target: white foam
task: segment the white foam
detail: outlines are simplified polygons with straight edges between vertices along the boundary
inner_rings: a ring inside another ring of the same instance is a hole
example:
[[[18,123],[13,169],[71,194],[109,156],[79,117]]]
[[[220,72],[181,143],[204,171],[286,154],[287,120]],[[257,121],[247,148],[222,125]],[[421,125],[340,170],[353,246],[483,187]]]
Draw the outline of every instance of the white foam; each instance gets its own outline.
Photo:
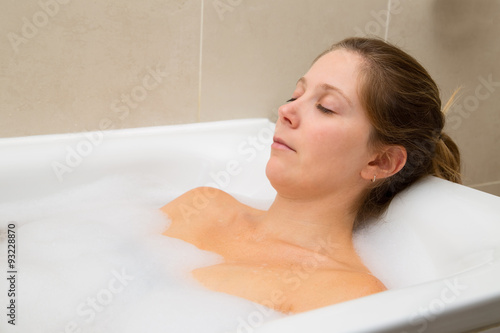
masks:
[[[374,222],[367,227],[358,231],[354,235],[354,244],[358,253],[372,273],[389,289],[393,289],[411,285],[431,280],[436,276],[436,269],[432,261],[428,259],[426,246],[417,235],[408,231],[408,226],[404,224],[389,223],[383,220]]]
[[[192,269],[221,262],[222,258],[215,254],[203,251],[188,243],[160,235],[168,226],[169,220],[157,209],[179,194],[160,179],[129,175],[109,177],[95,183],[73,189],[63,193],[29,201],[0,204],[0,227],[4,232],[0,239],[1,252],[5,253],[5,230],[9,221],[17,224],[18,311],[17,332],[162,332],[229,332],[244,331],[262,325],[264,321],[282,317],[283,315],[244,299],[208,290],[199,285],[189,274]],[[5,320],[0,323],[0,331],[7,331]],[[6,260],[2,260],[2,270],[6,271]]]

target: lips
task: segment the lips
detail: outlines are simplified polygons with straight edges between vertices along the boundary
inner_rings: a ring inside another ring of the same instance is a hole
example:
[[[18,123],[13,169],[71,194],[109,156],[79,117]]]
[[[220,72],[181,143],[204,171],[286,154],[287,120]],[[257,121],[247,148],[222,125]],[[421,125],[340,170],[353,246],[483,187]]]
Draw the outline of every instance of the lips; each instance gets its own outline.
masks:
[[[275,136],[273,139],[273,144],[270,146],[273,148],[281,150],[288,150],[295,151],[294,149],[287,144],[284,140],[280,138]]]

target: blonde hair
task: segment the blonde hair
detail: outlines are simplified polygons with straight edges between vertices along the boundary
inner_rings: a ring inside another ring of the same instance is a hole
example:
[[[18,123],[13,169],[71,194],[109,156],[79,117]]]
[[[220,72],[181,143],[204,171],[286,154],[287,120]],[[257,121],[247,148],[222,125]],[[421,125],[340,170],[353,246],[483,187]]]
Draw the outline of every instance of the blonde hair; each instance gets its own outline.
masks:
[[[368,219],[378,217],[383,214],[395,195],[426,175],[433,175],[457,183],[461,183],[460,166],[460,155],[458,147],[448,135],[442,131],[445,123],[445,117],[442,110],[438,87],[425,69],[412,57],[395,46],[381,40],[369,38],[347,38],[333,45],[318,57],[337,49],[343,49],[360,55],[365,60],[360,70],[360,100],[373,127],[369,142],[374,146],[383,145],[401,145],[407,150],[407,160],[405,166],[395,175],[375,182],[363,195],[356,207],[355,228],[360,228]],[[450,101],[444,108],[451,106]]]

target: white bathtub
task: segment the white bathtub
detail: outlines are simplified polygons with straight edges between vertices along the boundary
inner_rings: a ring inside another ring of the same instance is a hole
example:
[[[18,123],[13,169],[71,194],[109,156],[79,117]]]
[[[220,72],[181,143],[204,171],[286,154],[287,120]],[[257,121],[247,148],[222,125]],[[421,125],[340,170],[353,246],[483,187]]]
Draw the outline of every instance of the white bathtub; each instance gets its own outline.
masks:
[[[464,332],[499,332],[500,320],[500,198],[435,178],[429,177],[398,196],[383,219],[357,235],[356,241],[360,254],[371,269],[390,289],[386,292],[273,321],[250,330],[257,332]],[[265,177],[264,170],[268,157],[273,124],[263,118],[220,122],[83,133],[0,139],[0,198],[1,202],[30,199],[53,193],[118,173],[147,173],[164,178],[178,194],[194,187],[205,185],[218,187],[261,208],[265,208],[271,203],[275,193]]]

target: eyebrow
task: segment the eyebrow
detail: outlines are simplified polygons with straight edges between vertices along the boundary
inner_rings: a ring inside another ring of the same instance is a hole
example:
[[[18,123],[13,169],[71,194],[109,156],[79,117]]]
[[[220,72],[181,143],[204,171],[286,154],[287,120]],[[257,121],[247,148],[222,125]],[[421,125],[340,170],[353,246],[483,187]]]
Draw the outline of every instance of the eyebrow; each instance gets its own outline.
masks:
[[[323,90],[331,90],[336,92],[344,98],[348,103],[351,107],[353,107],[353,103],[352,102],[342,90],[337,87],[324,83],[320,85]],[[300,83],[304,85],[306,85],[307,81],[306,81],[305,77],[301,77],[297,82],[297,84]]]

